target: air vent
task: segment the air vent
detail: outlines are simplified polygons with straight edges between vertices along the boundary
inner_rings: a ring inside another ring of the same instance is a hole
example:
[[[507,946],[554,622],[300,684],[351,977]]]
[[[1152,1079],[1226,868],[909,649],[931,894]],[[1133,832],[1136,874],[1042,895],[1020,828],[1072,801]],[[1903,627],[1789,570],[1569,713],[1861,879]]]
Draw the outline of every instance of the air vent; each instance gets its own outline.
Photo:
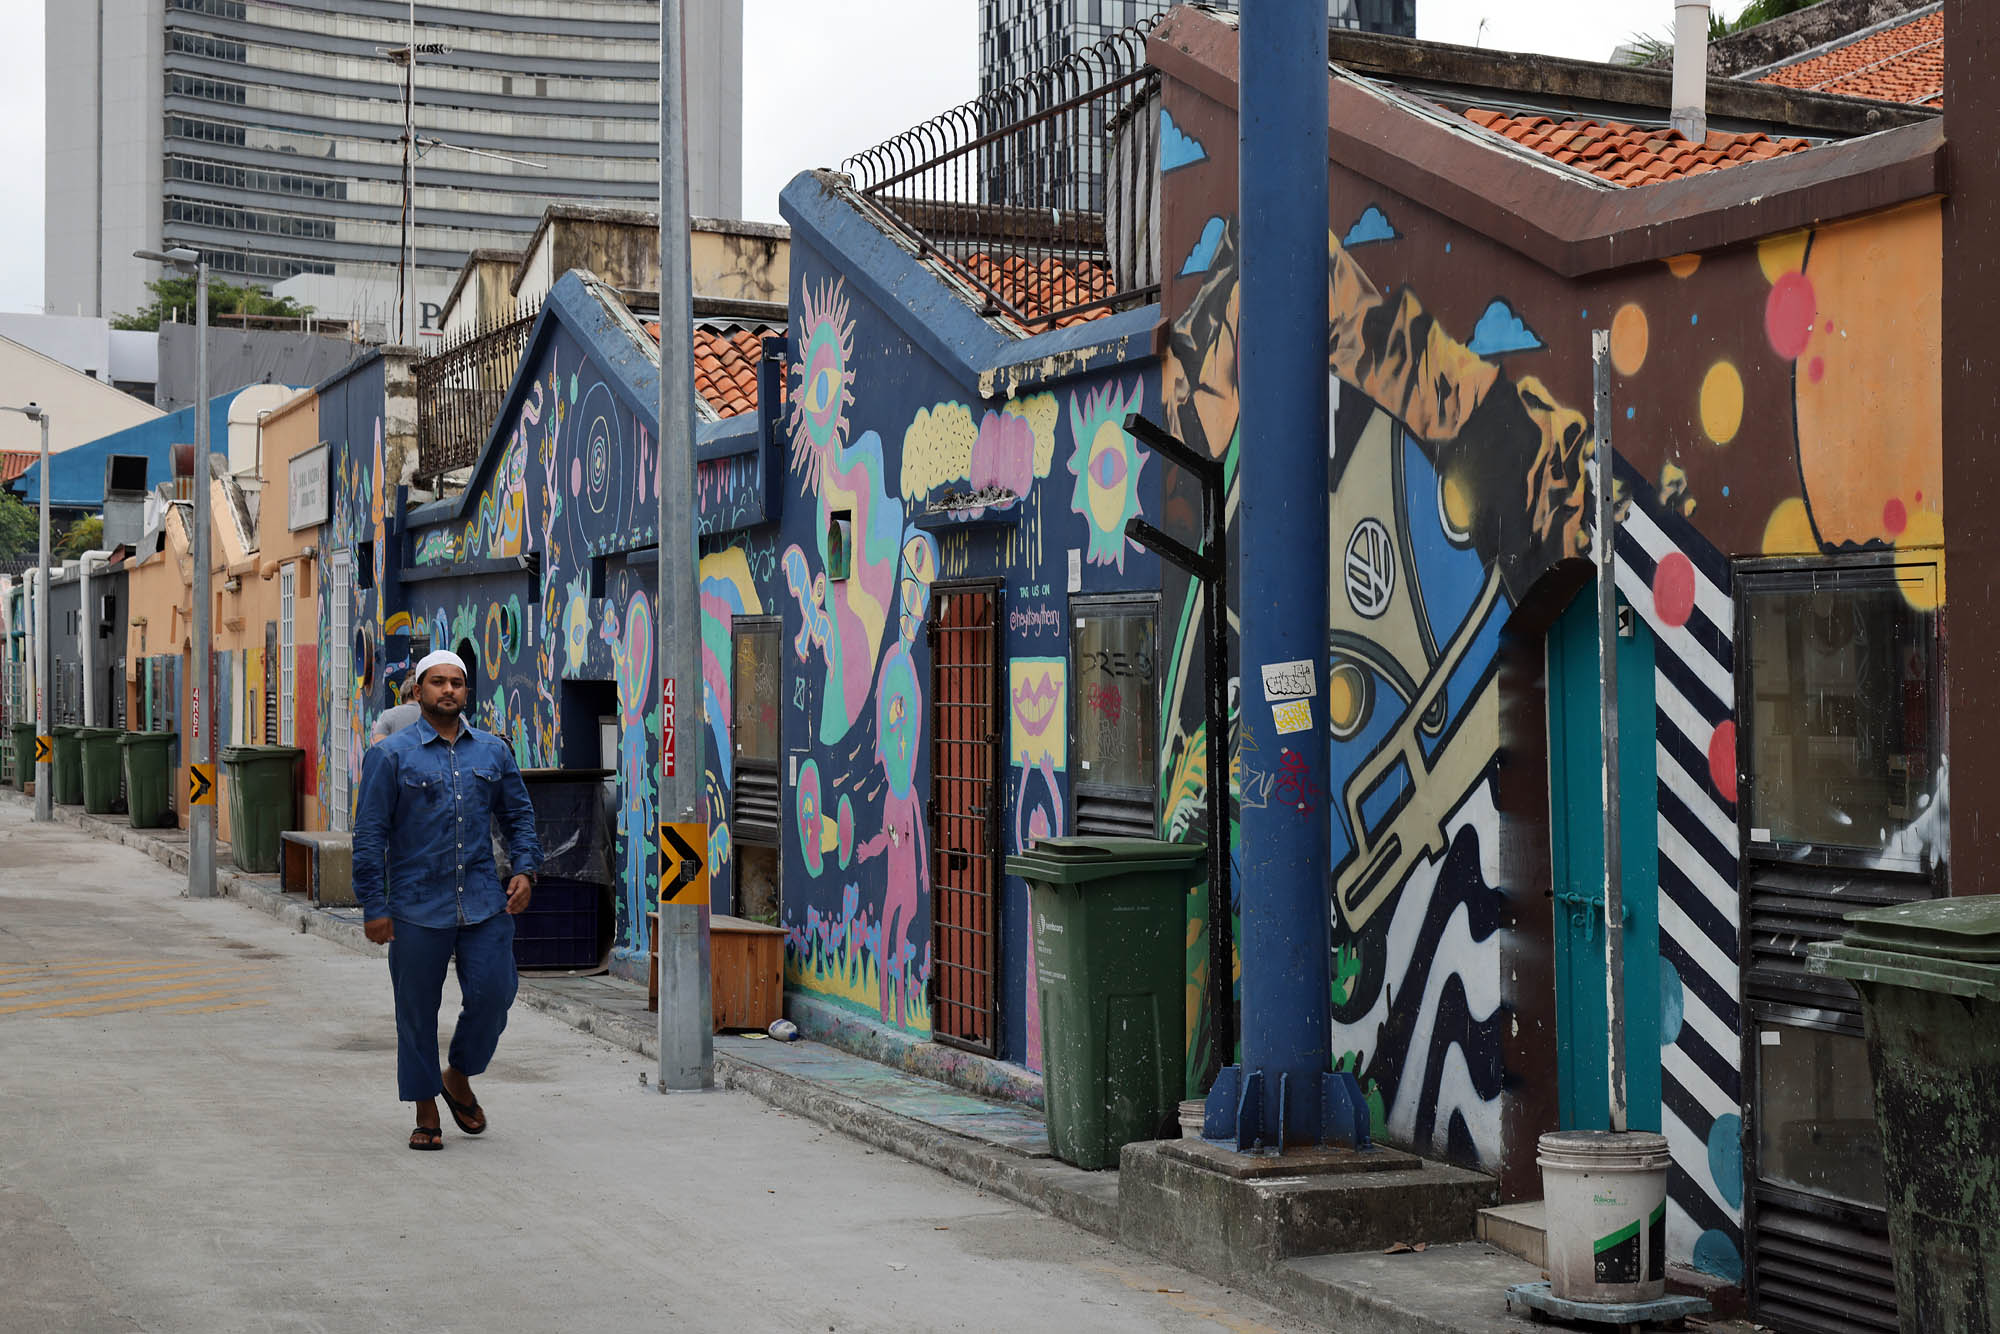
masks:
[[[780,789],[777,769],[750,765],[739,765],[734,775],[731,808],[731,836],[734,842],[776,847],[778,834]]]
[[[1076,795],[1076,815],[1074,833],[1080,835],[1092,834],[1149,838],[1157,837],[1157,826],[1153,803],[1150,799],[1079,790]]]
[[[1892,1253],[1885,1229],[1864,1228],[1784,1207],[1765,1200],[1757,1210],[1754,1238],[1754,1318],[1785,1334],[1894,1334],[1898,1329]]]
[[[1936,890],[1928,880],[1893,878],[1877,872],[1861,873],[1817,869],[1805,873],[1766,863],[1746,865],[1747,917],[1745,960],[1747,988],[1753,997],[1789,1004],[1825,1005],[1850,1013],[1858,1012],[1858,998],[1849,982],[1807,975],[1804,966],[1809,943],[1839,939],[1845,929],[1844,915],[1855,910],[1933,898]]]

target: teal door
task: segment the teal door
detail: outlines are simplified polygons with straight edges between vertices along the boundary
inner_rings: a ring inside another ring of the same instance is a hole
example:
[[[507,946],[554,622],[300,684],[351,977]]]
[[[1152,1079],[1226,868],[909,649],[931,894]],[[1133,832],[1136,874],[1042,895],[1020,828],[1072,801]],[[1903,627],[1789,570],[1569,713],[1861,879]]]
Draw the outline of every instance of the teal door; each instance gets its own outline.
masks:
[[[1595,584],[1581,590],[1548,635],[1548,697],[1556,1006],[1561,1129],[1605,1129],[1609,1123],[1608,1016],[1604,928],[1603,749],[1599,710],[1598,653]],[[1617,639],[1622,885],[1625,924],[1623,1001],[1625,1014],[1628,1127],[1658,1131],[1660,1120],[1657,786],[1654,638],[1641,616],[1628,614],[1629,633]]]

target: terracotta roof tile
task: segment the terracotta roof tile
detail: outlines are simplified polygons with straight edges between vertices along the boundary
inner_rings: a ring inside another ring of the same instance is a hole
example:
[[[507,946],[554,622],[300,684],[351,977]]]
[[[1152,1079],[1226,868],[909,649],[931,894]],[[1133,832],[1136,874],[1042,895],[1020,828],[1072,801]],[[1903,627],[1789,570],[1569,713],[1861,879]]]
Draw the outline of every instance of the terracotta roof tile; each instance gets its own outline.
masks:
[[[755,411],[758,405],[757,370],[765,330],[755,326],[701,323],[693,330],[694,376],[696,393],[723,418]],[[659,339],[660,323],[649,320],[644,327],[655,339]]]
[[[1110,269],[1102,263],[1086,260],[1068,260],[1049,257],[1034,262],[1016,254],[1002,259],[978,252],[964,260],[965,271],[992,289],[1029,319],[1112,296],[1118,289]],[[1045,327],[1062,328],[1087,321],[1105,313],[1102,308],[1068,313]]]
[[[0,484],[8,483],[20,476],[29,468],[35,465],[39,458],[39,451],[0,451]]]
[[[1758,81],[1810,91],[1926,105],[1942,104],[1944,19],[1941,10],[1857,37],[1835,48],[1765,73]]]
[[[1761,133],[1736,134],[1711,130],[1699,146],[1673,130],[1583,119],[1552,122],[1541,116],[1511,117],[1504,113],[1474,107],[1464,114],[1475,124],[1558,161],[1622,186],[1633,187],[1692,176],[1743,162],[1762,160],[1810,149],[1810,142],[1800,138],[1774,139]]]

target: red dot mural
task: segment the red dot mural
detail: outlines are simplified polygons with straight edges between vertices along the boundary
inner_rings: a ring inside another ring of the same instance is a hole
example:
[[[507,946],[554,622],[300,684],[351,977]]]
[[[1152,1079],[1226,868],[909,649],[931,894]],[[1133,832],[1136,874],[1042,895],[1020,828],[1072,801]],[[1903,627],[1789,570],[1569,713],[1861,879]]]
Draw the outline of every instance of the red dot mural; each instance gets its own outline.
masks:
[[[1718,793],[1724,800],[1734,804],[1738,797],[1736,765],[1736,729],[1733,721],[1725,720],[1715,728],[1708,745],[1708,759],[1711,777]]]
[[[1652,589],[1656,615],[1661,622],[1672,627],[1683,627],[1690,618],[1693,608],[1696,588],[1695,573],[1689,558],[1678,552],[1671,552],[1660,560],[1653,574]]]

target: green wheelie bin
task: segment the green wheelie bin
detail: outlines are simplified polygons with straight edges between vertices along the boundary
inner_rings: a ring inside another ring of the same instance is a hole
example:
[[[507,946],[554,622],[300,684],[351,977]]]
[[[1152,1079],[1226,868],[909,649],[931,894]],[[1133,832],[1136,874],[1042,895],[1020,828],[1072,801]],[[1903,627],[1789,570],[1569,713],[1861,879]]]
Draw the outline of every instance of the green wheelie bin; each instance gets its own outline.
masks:
[[[83,804],[87,813],[101,815],[118,811],[122,793],[122,766],[118,740],[122,732],[112,728],[84,727],[79,730]]]
[[[35,774],[34,751],[36,728],[34,722],[15,722],[10,727],[14,769],[14,786],[25,793],[32,786]]]
[[[83,801],[80,734],[83,729],[75,725],[57,725],[52,728],[53,744],[52,769],[52,801],[64,805],[80,805]]]
[[[1980,895],[1922,901],[1850,913],[1842,940],[1809,945],[1808,972],[1850,980],[1862,996],[1901,1328],[1907,1334],[1947,1330],[2000,1329],[2000,1190],[1993,1154],[2000,1137],[2000,1015],[2000,896]]]
[[[1187,895],[1205,873],[1206,845],[1148,839],[1082,836],[1040,839],[1031,850],[1007,858],[1006,871],[1028,881],[1031,893],[1031,926],[1040,1000],[1047,1130],[1056,1157],[1086,1170],[1117,1166],[1123,1144],[1157,1138],[1174,1124],[1185,1087]]]
[[[282,832],[296,825],[294,766],[303,751],[290,746],[250,745],[223,747],[220,756],[228,779],[231,822],[231,845],[236,869],[259,873],[275,873],[281,868]]]
[[[172,748],[179,735],[170,731],[126,732],[116,739],[123,754],[128,819],[132,828],[172,827],[176,822],[171,802]]]

